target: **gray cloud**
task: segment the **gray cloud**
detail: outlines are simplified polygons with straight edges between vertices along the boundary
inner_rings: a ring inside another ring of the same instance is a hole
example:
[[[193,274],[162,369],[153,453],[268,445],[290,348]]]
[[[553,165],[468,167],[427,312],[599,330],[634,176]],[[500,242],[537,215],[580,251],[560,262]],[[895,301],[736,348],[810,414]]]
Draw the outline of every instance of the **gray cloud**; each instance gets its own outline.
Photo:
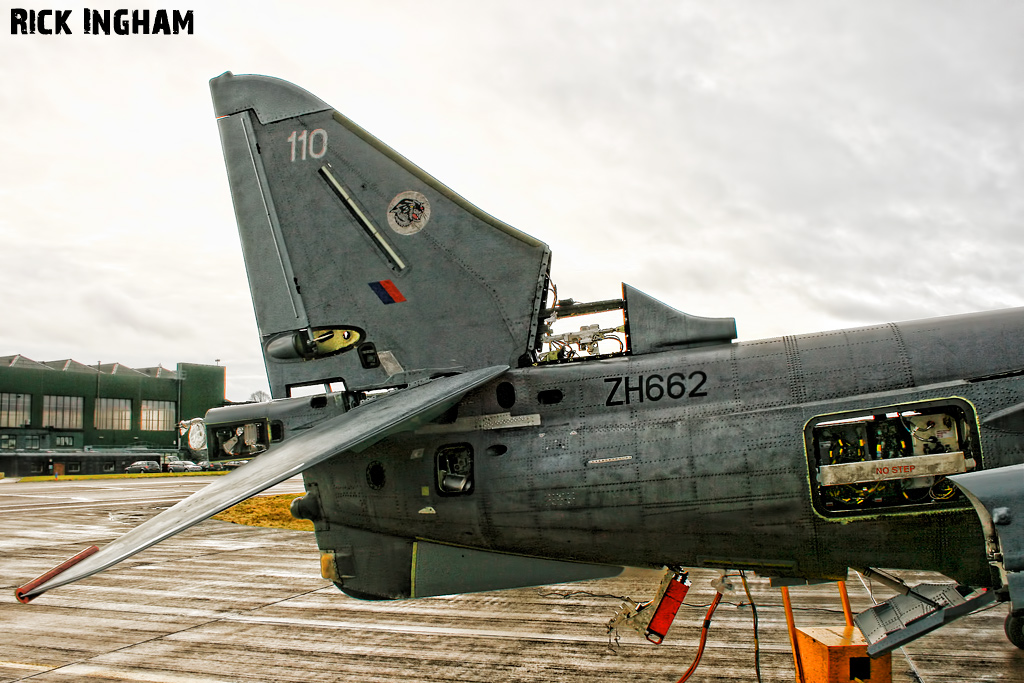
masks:
[[[0,40],[2,139],[8,162],[0,167],[0,287],[4,292],[3,353],[144,365],[221,361],[228,366],[229,396],[242,399],[266,384],[206,81],[225,70],[275,74],[310,89],[482,208],[551,244],[559,291],[578,300],[615,297],[624,280],[684,310],[704,315],[735,315],[745,338],[1009,306],[1022,302],[1020,227],[1024,221],[1024,5],[996,0],[974,3],[704,2],[499,2],[470,6],[453,0],[422,3],[222,3],[196,9],[196,36],[169,38],[3,36]]]

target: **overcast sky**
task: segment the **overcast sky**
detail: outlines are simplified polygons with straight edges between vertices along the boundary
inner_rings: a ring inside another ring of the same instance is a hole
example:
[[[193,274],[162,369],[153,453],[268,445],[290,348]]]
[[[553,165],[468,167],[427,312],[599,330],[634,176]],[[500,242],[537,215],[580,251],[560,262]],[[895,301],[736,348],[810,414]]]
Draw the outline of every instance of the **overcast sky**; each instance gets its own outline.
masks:
[[[481,208],[551,245],[558,294],[580,301],[618,297],[624,281],[688,313],[736,317],[742,340],[1021,305],[1024,297],[1024,2],[826,2],[529,0],[417,2],[335,0],[331,2],[231,2],[167,5],[132,4],[129,8],[194,10],[194,36],[82,36],[82,6],[74,7],[69,25],[76,35],[10,35],[10,6],[5,7],[0,47],[0,97],[4,158],[0,171],[0,355],[173,367],[177,361],[226,364],[229,398],[242,401],[266,382],[207,82],[225,70],[281,76],[311,91]]]

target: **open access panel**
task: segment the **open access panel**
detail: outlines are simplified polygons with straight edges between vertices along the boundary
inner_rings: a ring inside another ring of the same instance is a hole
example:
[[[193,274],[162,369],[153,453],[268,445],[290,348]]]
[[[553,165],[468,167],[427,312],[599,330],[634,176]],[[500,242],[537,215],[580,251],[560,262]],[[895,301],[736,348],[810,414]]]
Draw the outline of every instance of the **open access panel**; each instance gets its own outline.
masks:
[[[967,401],[956,397],[816,416],[806,424],[805,439],[809,461],[812,498],[815,509],[825,517],[845,517],[889,511],[969,506],[968,501],[947,476],[980,469],[981,459],[977,439],[978,428],[975,412]]]

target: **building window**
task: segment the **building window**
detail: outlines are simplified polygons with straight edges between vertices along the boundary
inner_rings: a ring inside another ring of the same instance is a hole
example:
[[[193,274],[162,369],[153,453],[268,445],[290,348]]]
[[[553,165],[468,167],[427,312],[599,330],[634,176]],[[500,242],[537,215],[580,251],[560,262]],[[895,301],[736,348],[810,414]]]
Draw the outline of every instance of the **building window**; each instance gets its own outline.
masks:
[[[173,431],[176,426],[176,404],[172,401],[143,400],[141,408],[141,431]]]
[[[83,398],[76,396],[54,396],[44,395],[43,400],[43,427],[52,427],[60,429],[83,429]]]
[[[81,466],[80,462],[68,462],[66,469],[67,473],[81,473]]]
[[[103,472],[114,472],[115,468],[114,462],[108,461],[103,462]]]
[[[30,425],[31,405],[31,395],[26,394],[0,393],[0,427],[26,427]]]
[[[42,462],[32,462],[30,465],[30,474],[42,474],[44,471],[45,464]]]
[[[96,402],[94,421],[94,427],[99,430],[130,431],[132,424],[132,403],[130,399],[98,398]]]
[[[55,436],[55,447],[74,447],[74,436]]]
[[[39,450],[40,446],[40,439],[39,435],[25,435],[23,438],[24,444],[24,448],[28,450]]]
[[[0,450],[12,450],[16,449],[17,440],[15,435],[4,434],[0,436]]]

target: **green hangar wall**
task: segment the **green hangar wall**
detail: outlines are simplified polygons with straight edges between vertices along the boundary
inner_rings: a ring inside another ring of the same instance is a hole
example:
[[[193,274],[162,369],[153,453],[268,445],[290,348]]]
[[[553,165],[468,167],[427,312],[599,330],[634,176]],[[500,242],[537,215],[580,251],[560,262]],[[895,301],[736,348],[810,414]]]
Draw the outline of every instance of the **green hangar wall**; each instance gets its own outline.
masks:
[[[162,367],[135,369],[117,363],[88,365],[71,360],[37,362],[19,355],[0,357],[0,471],[7,476],[23,476],[54,473],[54,465],[65,474],[119,472],[132,460],[155,459],[154,452],[177,453],[179,446],[178,422],[204,416],[207,410],[225,404],[225,367],[180,363],[174,371]]]

